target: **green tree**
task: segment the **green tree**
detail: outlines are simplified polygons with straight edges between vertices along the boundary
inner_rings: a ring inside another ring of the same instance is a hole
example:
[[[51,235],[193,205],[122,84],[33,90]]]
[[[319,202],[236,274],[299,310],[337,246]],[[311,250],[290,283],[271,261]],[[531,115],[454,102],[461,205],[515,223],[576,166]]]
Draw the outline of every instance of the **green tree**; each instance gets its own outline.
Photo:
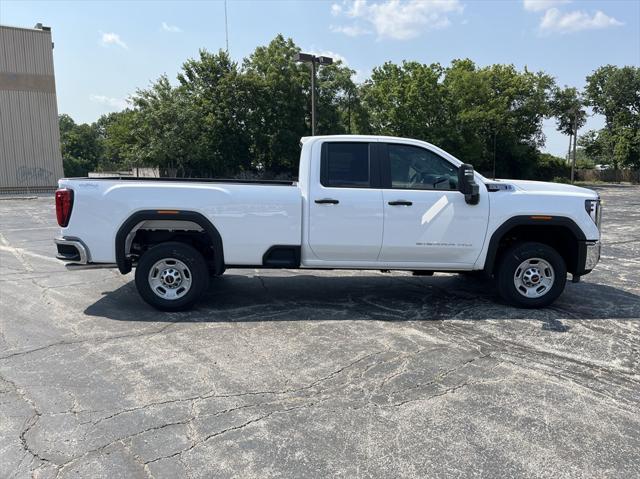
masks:
[[[609,130],[603,129],[599,131],[595,130],[590,130],[578,138],[578,147],[583,151],[586,158],[596,164],[611,164],[611,155],[608,146],[611,142],[608,131]]]
[[[255,166],[259,169],[279,173],[286,172],[290,174],[296,169],[299,152],[299,141],[301,137],[309,134],[307,116],[310,109],[309,97],[304,93],[310,82],[308,69],[305,65],[296,63],[292,58],[300,50],[291,39],[287,39],[279,35],[266,46],[259,47],[243,62],[243,69],[254,93],[251,106],[250,127],[253,135],[251,152],[255,160]]]
[[[310,134],[311,99],[309,65],[295,62],[293,56],[301,50],[293,41],[278,34],[268,45],[259,47],[239,66],[223,50],[213,54],[203,49],[196,58],[185,61],[174,85],[164,76],[131,96],[131,109],[103,116],[92,125],[77,125],[65,114],[60,119],[62,150],[67,174],[86,174],[88,170],[127,168],[144,165],[175,169],[179,175],[228,176],[242,174],[293,176],[297,173],[300,137]],[[540,155],[539,149],[543,146],[542,119],[555,115],[559,131],[572,134],[577,110],[579,128],[584,124],[584,111],[579,93],[573,88],[557,89],[550,75],[517,69],[512,65],[478,66],[468,59],[454,60],[448,67],[408,61],[399,64],[388,62],[374,69],[370,79],[358,86],[353,82],[353,71],[339,61],[318,69],[317,94],[318,134],[364,133],[383,134],[424,139],[473,164],[479,171],[491,173],[495,164],[500,176],[537,178],[556,168],[554,161]],[[605,115],[605,129],[583,135],[579,141],[581,154],[589,161],[630,166],[640,165],[640,68],[604,66],[588,77],[584,97],[595,113]]]
[[[123,169],[129,169],[137,164],[136,160],[135,149],[139,142],[136,137],[136,120],[137,110],[127,109],[122,111],[109,113],[101,116],[95,123],[98,133],[102,141],[103,149],[102,157],[97,168],[102,171],[113,171]]]
[[[72,118],[68,115],[62,113],[59,117],[61,152],[63,160],[63,167],[66,176],[86,176],[88,172],[94,170],[98,164],[103,154],[103,145],[99,134],[95,125],[85,124],[76,124]]]
[[[317,133],[323,135],[352,133],[358,130],[355,118],[361,108],[356,86],[352,79],[355,71],[342,64],[340,59],[329,65],[320,67],[316,84],[317,98]]]
[[[534,170],[538,156],[537,149],[544,141],[541,128],[543,119],[548,113],[548,100],[553,82],[552,78],[543,73],[519,72],[511,65],[497,65],[479,68],[470,60],[455,60],[447,69],[438,64],[426,65],[415,62],[405,62],[399,65],[388,62],[373,70],[372,76],[361,88],[362,102],[366,110],[371,133],[418,138],[431,142],[454,154],[482,171],[492,171],[494,156],[499,173],[525,177]]]
[[[588,154],[598,155],[600,162],[612,164],[616,167],[624,166],[636,168],[640,168],[640,67],[625,66],[621,67],[607,65],[597,69],[593,74],[587,77],[586,98],[595,113],[602,114],[605,118],[605,128],[595,133],[589,132],[582,141]]]
[[[174,169],[181,175],[231,176],[248,172],[292,176],[297,172],[300,137],[310,134],[310,77],[307,65],[297,63],[292,59],[299,49],[292,41],[279,35],[267,46],[258,48],[240,67],[223,50],[215,54],[201,49],[198,57],[186,61],[177,77],[178,83],[174,87],[166,76],[162,76],[148,88],[138,90],[131,98],[132,109],[102,117],[97,124],[105,149],[103,162],[105,166],[125,165],[131,167],[146,165]],[[357,89],[351,78],[354,72],[339,62],[320,68],[317,88],[318,132],[327,134],[344,133],[354,130],[360,105]]]
[[[279,35],[266,46],[259,47],[244,61],[242,70],[249,84],[251,95],[249,122],[252,141],[251,151],[256,169],[276,174],[297,175],[300,137],[310,135],[311,116],[310,65],[294,62],[294,55],[301,50],[292,40]],[[332,65],[319,67],[317,85],[317,134],[337,134],[355,130],[360,105],[356,87],[352,80],[353,71],[338,61]]]
[[[564,134],[569,136],[569,146],[567,156],[567,160],[571,159],[572,140],[573,142],[575,132],[584,126],[586,122],[586,112],[583,106],[583,101],[577,89],[572,87],[567,87],[563,88],[555,88],[550,103],[551,113],[556,119],[557,130]]]
[[[542,72],[534,73],[527,70],[520,72],[512,65],[494,65],[478,69],[471,60],[454,60],[446,70],[443,85],[445,89],[447,136],[441,145],[466,162],[470,162],[479,170],[488,172],[493,170],[494,157],[498,174],[519,177],[527,177],[533,175],[538,157],[538,148],[545,144],[542,132],[542,121],[549,113],[549,96],[554,83],[550,76]]]
[[[227,176],[250,170],[252,166],[250,151],[251,142],[250,117],[253,93],[250,82],[239,72],[238,65],[221,49],[216,55],[202,49],[198,59],[191,59],[184,63],[178,78],[182,92],[188,99],[189,106],[192,110],[191,123],[195,143],[194,156],[196,169],[215,176]]]
[[[438,64],[426,65],[415,62],[404,62],[400,65],[388,62],[380,67],[374,68],[370,79],[365,82],[361,89],[362,102],[366,110],[371,133],[398,136],[407,136],[422,139],[436,143],[442,143],[445,126],[441,120],[445,117],[445,106],[444,89],[440,82],[444,69]]]
[[[131,166],[141,166],[145,165],[175,170],[182,174],[195,163],[194,153],[196,134],[193,130],[193,110],[187,97],[180,88],[173,87],[164,74],[149,89],[139,89],[132,97],[132,102],[137,112],[132,126],[134,133],[135,142],[131,150]]]

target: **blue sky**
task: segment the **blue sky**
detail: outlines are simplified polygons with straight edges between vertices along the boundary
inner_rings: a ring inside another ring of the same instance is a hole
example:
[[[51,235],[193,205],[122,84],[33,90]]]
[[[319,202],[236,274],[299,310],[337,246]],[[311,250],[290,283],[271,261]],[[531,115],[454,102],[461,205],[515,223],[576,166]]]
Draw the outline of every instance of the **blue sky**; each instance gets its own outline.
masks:
[[[237,61],[250,54],[256,46],[267,44],[278,32],[291,38],[305,50],[343,58],[349,66],[357,71],[357,81],[365,80],[373,67],[388,61],[417,60],[425,63],[438,62],[447,65],[452,59],[469,57],[480,65],[507,63],[552,74],[560,85],[583,87],[586,75],[603,64],[640,66],[640,0],[601,1],[535,0],[491,1],[469,0],[401,0],[312,1],[228,0],[229,45],[231,54]],[[69,114],[78,122],[92,122],[104,113],[122,108],[127,96],[166,73],[173,80],[182,63],[203,48],[215,51],[225,46],[223,1],[109,1],[51,1],[41,2],[2,0],[0,4],[0,23],[31,28],[37,21],[52,27],[59,112]],[[555,131],[553,120],[545,122],[546,150],[559,155],[565,155],[568,139]],[[601,128],[602,118],[592,117],[586,128]]]

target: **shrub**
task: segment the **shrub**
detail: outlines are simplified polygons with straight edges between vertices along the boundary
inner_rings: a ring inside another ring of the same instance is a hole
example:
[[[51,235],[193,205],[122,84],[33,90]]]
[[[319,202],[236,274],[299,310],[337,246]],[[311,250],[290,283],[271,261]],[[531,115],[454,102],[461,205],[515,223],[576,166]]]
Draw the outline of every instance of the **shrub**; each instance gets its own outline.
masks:
[[[570,175],[571,167],[564,159],[548,154],[544,153],[539,155],[536,168],[533,173],[533,179],[544,181],[550,181],[559,182],[559,178],[564,178],[567,182]]]

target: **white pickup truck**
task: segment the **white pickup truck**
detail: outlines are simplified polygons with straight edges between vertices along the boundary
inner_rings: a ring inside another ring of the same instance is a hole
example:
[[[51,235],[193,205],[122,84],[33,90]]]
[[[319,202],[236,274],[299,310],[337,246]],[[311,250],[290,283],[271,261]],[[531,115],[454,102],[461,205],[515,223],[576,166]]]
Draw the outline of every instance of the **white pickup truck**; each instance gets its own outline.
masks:
[[[522,307],[545,307],[562,294],[569,271],[575,281],[595,268],[600,256],[600,198],[594,191],[569,185],[517,180],[488,180],[448,153],[428,143],[410,139],[375,136],[319,136],[302,138],[298,182],[250,182],[245,181],[117,178],[61,178],[56,196],[57,220],[62,229],[55,241],[59,258],[71,263],[70,268],[117,267],[124,275],[136,267],[135,282],[144,301],[161,310],[175,311],[190,308],[208,287],[210,276],[222,275],[227,268],[272,268],[405,270],[430,276],[434,272],[479,272],[496,279],[499,292],[507,302]]]

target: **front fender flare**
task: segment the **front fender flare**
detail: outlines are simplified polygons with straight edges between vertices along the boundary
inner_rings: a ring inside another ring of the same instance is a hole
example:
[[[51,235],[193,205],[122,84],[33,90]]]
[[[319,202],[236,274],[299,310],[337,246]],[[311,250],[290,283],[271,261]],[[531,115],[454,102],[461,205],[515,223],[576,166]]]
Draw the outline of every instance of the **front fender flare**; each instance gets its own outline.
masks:
[[[517,226],[562,226],[568,228],[578,240],[580,244],[584,244],[586,237],[581,228],[570,218],[561,216],[531,215],[513,216],[507,220],[494,231],[491,237],[485,259],[483,270],[486,276],[490,276],[493,272],[497,253],[500,242],[505,233]]]

